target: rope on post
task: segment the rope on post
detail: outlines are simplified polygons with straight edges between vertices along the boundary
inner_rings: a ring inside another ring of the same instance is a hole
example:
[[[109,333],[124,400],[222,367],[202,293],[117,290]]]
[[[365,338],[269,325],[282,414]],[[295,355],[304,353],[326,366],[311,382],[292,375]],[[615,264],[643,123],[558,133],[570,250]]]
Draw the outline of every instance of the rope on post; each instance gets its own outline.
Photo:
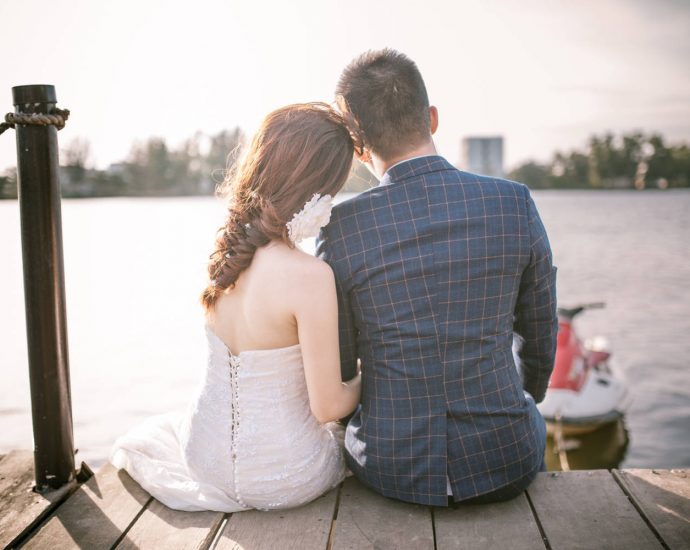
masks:
[[[56,108],[54,114],[40,114],[36,113],[28,114],[23,114],[7,113],[5,116],[5,122],[0,124],[0,135],[10,128],[14,129],[16,124],[23,125],[30,125],[45,126],[54,125],[59,130],[63,129],[69,117],[70,113],[69,109],[62,109]]]

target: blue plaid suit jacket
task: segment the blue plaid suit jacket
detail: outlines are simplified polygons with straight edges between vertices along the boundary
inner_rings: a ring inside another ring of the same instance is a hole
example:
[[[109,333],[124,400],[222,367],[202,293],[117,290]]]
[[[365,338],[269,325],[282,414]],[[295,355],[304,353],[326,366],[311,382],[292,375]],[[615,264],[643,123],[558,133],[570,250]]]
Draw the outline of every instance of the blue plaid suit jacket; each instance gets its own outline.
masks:
[[[317,254],[334,269],[339,297],[340,355],[344,380],[355,376],[357,359],[361,358],[363,378],[361,403],[348,423],[345,442],[348,465],[361,481],[385,496],[428,505],[447,505],[446,479],[450,480],[455,500],[467,499],[535,476],[542,462],[544,449],[534,426],[534,402],[526,398],[523,389],[532,394],[537,402],[543,399],[553,365],[557,327],[554,266],[546,233],[527,188],[521,184],[459,171],[440,156],[431,156],[408,160],[391,168],[378,186],[336,206],[317,242]],[[517,372],[512,353],[514,331],[525,339],[521,352],[521,375]]]

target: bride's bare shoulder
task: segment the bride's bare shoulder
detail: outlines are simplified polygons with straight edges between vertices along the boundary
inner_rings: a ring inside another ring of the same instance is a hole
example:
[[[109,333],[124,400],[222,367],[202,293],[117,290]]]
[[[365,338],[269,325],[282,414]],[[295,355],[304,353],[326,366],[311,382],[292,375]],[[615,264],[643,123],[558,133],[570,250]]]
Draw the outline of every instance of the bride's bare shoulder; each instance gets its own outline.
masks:
[[[332,285],[334,281],[334,276],[331,268],[327,263],[297,248],[291,248],[286,245],[279,245],[266,248],[261,255],[260,260],[270,267],[274,277],[294,290],[303,289],[307,291],[316,284],[320,288]]]

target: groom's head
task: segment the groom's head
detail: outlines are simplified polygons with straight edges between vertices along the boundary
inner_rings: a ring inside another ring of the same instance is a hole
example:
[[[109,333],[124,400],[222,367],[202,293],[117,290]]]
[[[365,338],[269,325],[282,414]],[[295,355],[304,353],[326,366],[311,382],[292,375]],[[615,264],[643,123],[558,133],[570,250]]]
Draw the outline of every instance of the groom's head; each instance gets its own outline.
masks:
[[[336,89],[336,95],[341,108],[354,118],[355,125],[354,132],[367,150],[384,161],[397,159],[429,143],[436,128],[437,118],[435,108],[430,108],[425,84],[415,63],[402,53],[387,48],[379,51],[369,51],[355,58],[343,71]]]

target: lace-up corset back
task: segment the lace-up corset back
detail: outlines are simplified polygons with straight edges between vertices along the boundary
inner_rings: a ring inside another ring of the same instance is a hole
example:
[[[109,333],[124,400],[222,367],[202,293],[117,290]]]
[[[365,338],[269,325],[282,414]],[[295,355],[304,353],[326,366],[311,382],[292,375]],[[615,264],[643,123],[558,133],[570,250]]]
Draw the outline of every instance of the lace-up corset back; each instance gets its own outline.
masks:
[[[331,425],[320,425],[311,413],[299,344],[283,348],[247,351],[233,355],[223,341],[207,326],[209,351],[206,373],[179,433],[185,464],[193,476],[215,486],[225,487],[228,495],[242,506],[266,509],[297,505],[311,500],[342,480],[345,470],[343,458]]]

